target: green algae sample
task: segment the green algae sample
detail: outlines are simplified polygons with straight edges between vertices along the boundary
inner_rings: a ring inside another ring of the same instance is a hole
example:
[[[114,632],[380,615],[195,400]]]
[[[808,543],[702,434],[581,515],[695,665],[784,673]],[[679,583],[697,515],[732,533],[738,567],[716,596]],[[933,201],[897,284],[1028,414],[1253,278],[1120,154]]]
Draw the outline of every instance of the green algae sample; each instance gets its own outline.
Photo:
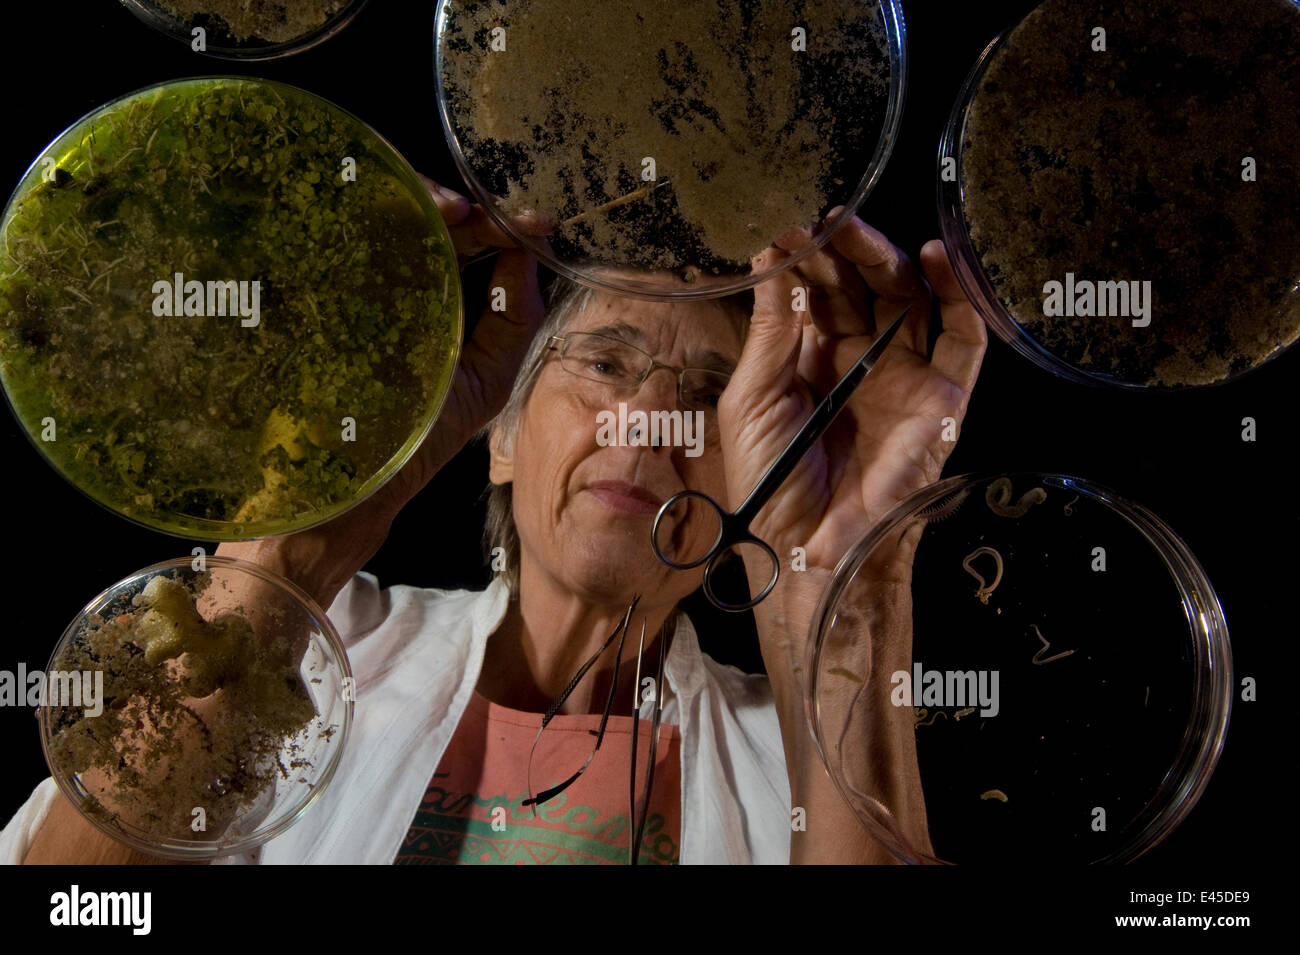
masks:
[[[375,133],[347,113],[304,91],[265,81],[225,78],[171,82],[117,100],[79,122],[47,149],[14,192],[0,231],[0,375],[14,411],[35,443],[59,471],[96,501],[146,526],[184,536],[234,540],[296,530],[332,516],[373,491],[408,458],[431,426],[449,387],[461,337],[462,307],[454,251],[436,208],[409,166]]]

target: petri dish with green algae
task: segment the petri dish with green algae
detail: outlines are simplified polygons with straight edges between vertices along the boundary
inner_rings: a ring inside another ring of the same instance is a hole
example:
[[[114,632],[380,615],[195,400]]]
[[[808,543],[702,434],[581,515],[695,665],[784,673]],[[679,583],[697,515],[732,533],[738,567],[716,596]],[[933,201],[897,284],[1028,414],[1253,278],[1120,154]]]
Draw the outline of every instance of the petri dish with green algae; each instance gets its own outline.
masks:
[[[410,457],[431,427],[451,384],[464,319],[454,249],[426,188],[398,153],[366,124],[314,94],[267,80],[215,77],[170,82],[126,95],[79,120],[44,151],[21,181],[0,220],[0,374],[11,408],[38,450],[65,477],[98,503],[140,524],[180,536],[232,541],[295,531],[332,517],[374,492]]]

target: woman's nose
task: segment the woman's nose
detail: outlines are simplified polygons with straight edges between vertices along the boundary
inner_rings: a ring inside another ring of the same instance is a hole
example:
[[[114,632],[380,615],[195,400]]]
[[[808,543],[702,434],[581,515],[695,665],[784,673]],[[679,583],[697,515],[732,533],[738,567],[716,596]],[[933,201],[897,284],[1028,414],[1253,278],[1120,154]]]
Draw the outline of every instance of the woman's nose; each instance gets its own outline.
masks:
[[[641,384],[636,393],[623,398],[630,418],[637,411],[644,414],[642,421],[629,428],[628,442],[651,448],[670,448],[674,446],[670,437],[673,432],[670,424],[668,436],[662,433],[665,413],[674,416],[686,413],[684,409],[679,409],[676,375],[670,368],[655,368]],[[642,436],[632,434],[646,428],[648,433]]]

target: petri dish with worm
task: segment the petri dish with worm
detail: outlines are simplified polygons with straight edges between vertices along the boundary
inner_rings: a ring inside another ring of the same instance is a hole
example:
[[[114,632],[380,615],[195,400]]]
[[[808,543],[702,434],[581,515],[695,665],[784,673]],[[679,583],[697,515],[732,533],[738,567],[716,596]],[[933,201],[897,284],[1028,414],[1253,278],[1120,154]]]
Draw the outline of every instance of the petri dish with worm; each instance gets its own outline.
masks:
[[[1078,864],[1130,862],[1160,843],[1192,811],[1218,761],[1230,713],[1232,670],[1227,625],[1213,587],[1188,547],[1156,514],[1093,482],[1061,474],[1018,473],[950,478],[908,497],[843,558],[814,618],[809,656],[809,722],[832,780],[869,832],[903,862],[989,864],[1003,861]]]

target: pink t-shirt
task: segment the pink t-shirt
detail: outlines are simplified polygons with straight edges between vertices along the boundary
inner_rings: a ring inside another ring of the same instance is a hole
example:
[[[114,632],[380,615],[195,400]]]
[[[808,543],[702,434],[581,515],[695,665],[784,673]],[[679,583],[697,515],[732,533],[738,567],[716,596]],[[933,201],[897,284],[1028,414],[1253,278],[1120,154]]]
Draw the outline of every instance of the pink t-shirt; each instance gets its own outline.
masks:
[[[564,791],[540,806],[521,806],[529,791],[529,758],[543,715],[501,707],[475,692],[430,783],[394,864],[627,864],[632,825],[629,813],[629,770],[632,717],[611,715],[599,751],[581,776]],[[661,725],[650,805],[640,853],[641,864],[677,864],[680,835],[680,734],[678,726]],[[535,794],[561,782],[577,771],[591,753],[601,714],[556,715],[545,729],[532,760],[532,790]],[[643,789],[649,752],[651,721],[641,719],[637,758],[637,798]]]

